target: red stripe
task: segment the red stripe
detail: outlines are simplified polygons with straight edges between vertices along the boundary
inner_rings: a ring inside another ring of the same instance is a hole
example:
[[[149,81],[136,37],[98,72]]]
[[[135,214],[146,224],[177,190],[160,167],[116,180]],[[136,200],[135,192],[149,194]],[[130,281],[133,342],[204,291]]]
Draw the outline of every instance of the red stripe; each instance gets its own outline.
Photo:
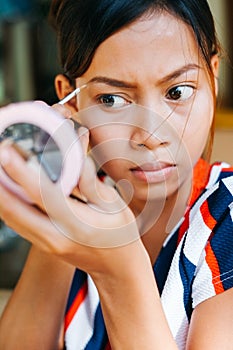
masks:
[[[192,183],[193,181],[193,186],[189,200],[189,205],[190,207],[194,204],[198,197],[206,186],[209,180],[209,178],[210,172],[212,168],[210,166],[205,160],[201,159],[199,159],[193,170],[193,176]]]
[[[211,271],[212,275],[212,282],[215,289],[216,294],[222,293],[224,290],[224,289],[220,276],[220,270],[218,262],[215,255],[209,242],[208,243],[205,250],[206,250],[206,261]]]
[[[224,168],[223,167],[222,172],[233,172],[233,167],[228,167],[230,168]]]
[[[65,331],[66,331],[70,324],[75,314],[80,306],[84,300],[87,294],[87,281],[85,281],[83,285],[77,294],[71,306],[66,314],[65,319],[65,326],[64,324]]]
[[[189,213],[190,209],[188,212],[186,212],[184,220],[179,229],[178,234],[177,245],[179,244],[183,236],[187,230],[189,226]]]
[[[208,203],[206,200],[201,206],[200,209],[202,216],[203,220],[208,227],[209,227],[212,231],[215,226],[217,222],[211,214],[209,210]]]

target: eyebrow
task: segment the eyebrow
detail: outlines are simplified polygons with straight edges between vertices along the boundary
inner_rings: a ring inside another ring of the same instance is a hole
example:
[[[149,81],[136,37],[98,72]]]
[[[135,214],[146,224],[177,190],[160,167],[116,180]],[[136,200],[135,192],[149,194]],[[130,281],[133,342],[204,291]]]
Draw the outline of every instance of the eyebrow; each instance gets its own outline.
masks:
[[[158,81],[158,85],[174,80],[184,74],[188,72],[188,71],[197,70],[201,69],[201,68],[198,64],[192,63],[185,65],[182,67],[178,69],[173,72],[170,73],[163,77]]]
[[[107,85],[113,87],[117,87],[129,89],[132,89],[137,87],[136,85],[130,82],[120,80],[107,77],[103,76],[97,76],[89,80],[87,84],[94,83],[106,84]],[[157,84],[159,85],[175,79],[191,70],[199,70],[201,67],[197,64],[192,63],[184,66],[168,74],[160,79],[159,80]]]
[[[116,79],[114,79],[102,76],[97,76],[89,80],[87,84],[92,83],[100,83],[108,85],[112,87],[129,88],[136,88],[136,85],[129,82]]]

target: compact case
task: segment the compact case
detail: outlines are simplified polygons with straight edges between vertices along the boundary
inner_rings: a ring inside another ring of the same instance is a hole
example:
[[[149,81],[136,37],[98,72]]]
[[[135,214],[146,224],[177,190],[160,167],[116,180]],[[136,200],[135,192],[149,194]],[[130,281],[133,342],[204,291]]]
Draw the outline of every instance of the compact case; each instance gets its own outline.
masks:
[[[42,102],[30,102],[25,102],[13,103],[0,109],[0,142],[7,139],[14,144],[21,154],[23,154],[25,159],[34,158],[53,182],[60,186],[65,195],[69,196],[78,182],[83,162],[83,154],[81,144],[76,132],[71,121],[66,119],[59,113],[51,107]],[[4,184],[7,188],[25,200],[30,201],[23,189],[8,176],[0,165],[0,182]]]

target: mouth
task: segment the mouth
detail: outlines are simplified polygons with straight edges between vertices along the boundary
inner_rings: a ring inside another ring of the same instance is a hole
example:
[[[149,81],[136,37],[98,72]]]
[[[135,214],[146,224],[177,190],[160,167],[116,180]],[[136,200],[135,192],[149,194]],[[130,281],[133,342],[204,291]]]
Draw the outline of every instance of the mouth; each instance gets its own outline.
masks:
[[[173,164],[165,162],[159,161],[155,161],[157,162],[149,162],[136,167],[130,169],[131,173],[139,180],[144,181],[148,183],[158,183],[166,181],[172,174],[176,169],[177,168],[176,164]]]

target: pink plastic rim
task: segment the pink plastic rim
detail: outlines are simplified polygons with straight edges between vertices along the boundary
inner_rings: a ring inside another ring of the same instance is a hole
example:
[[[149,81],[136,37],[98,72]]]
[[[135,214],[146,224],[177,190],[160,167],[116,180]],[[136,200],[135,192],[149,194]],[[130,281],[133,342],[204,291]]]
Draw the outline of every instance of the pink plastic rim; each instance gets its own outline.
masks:
[[[81,144],[70,122],[49,106],[44,103],[28,101],[30,102],[24,102],[14,103],[0,109],[0,134],[2,134],[6,128],[17,123],[28,123],[39,127],[48,133],[54,140],[61,152],[62,158],[63,159],[61,175],[56,184],[61,187],[65,196],[69,196],[75,186],[77,185],[79,178],[83,162],[83,154]],[[30,201],[23,189],[10,178],[0,165],[0,182],[11,191],[25,200]]]

